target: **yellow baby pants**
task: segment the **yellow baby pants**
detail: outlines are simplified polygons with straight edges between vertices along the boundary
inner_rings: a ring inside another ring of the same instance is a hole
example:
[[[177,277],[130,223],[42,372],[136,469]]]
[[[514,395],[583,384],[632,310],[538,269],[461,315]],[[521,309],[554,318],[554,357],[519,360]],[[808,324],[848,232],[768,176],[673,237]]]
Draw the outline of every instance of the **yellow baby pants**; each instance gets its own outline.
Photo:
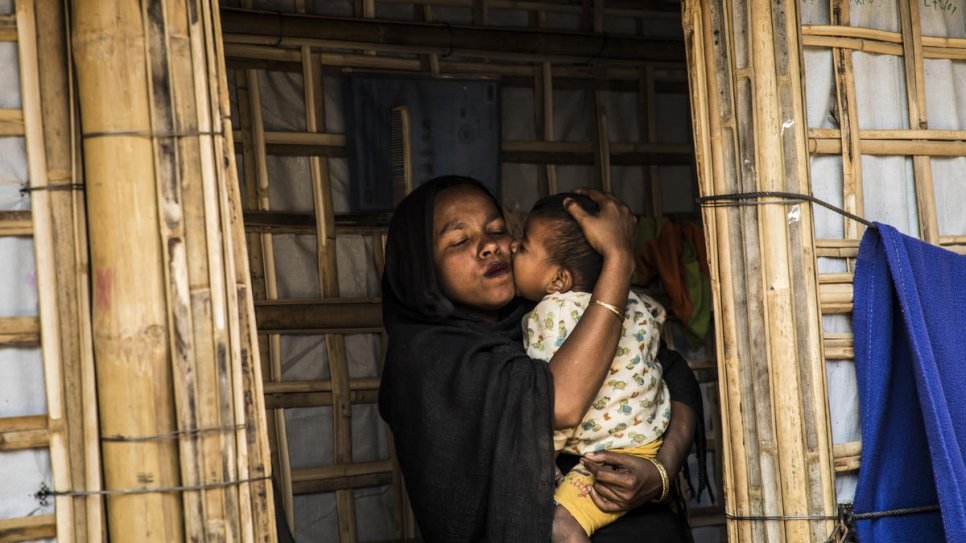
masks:
[[[576,464],[564,477],[555,492],[555,501],[567,509],[590,537],[596,530],[611,523],[621,517],[624,513],[612,513],[600,511],[590,496],[590,490],[595,482],[595,477],[580,464]],[[611,452],[627,454],[644,458],[654,459],[664,440],[659,439],[637,447],[622,449],[612,449]]]

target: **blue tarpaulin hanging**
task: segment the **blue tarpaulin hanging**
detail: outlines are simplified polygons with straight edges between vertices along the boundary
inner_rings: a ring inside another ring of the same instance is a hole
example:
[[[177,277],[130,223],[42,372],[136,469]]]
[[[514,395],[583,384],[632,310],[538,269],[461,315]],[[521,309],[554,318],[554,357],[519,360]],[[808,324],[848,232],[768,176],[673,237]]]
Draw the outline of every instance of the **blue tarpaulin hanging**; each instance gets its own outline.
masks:
[[[862,437],[861,463],[854,502],[855,513],[868,513],[940,504],[939,511],[857,520],[858,541],[885,542],[934,541],[966,542],[966,390],[966,257],[903,235],[890,226],[879,224],[877,229],[868,228],[861,242],[855,273],[853,322]]]

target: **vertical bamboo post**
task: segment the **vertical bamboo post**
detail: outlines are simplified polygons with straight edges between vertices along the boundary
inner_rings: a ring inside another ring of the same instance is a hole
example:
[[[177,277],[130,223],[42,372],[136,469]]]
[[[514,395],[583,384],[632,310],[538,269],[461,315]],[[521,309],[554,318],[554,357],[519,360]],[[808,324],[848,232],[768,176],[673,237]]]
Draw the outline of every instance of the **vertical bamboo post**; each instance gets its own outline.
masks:
[[[439,58],[438,54],[431,53],[428,55],[430,72],[433,74],[439,74],[440,72]],[[425,4],[421,5],[422,11],[423,22],[430,23],[434,21],[433,7],[429,4]]]
[[[911,129],[928,130],[924,76],[921,23],[919,13],[919,4],[915,2],[898,2],[902,36],[903,56],[909,124]],[[939,244],[939,233],[930,157],[916,154],[913,159],[914,178],[920,230],[920,238],[929,243]]]
[[[848,149],[848,153],[842,153],[843,185],[843,209],[860,216],[864,216],[864,199],[862,187],[861,152],[861,139],[859,133],[855,84],[851,48],[833,48],[833,72],[835,76],[836,103],[842,149]],[[850,17],[850,4],[848,0],[832,0],[830,4],[831,20],[832,25],[848,25]],[[849,219],[845,219],[845,238],[850,239],[859,239],[864,231],[864,225]]]
[[[596,121],[597,159],[599,163],[601,186],[602,190],[609,192],[612,190],[610,161],[609,130],[606,108],[604,91],[596,90],[593,93],[593,110],[595,114]]]
[[[719,385],[724,402],[723,413],[726,512],[737,517],[827,515],[834,513],[834,493],[815,269],[811,215],[806,207],[798,220],[790,220],[783,205],[765,203],[759,206],[718,208],[704,211],[712,264],[719,365],[723,366]],[[809,192],[797,16],[794,6],[759,0],[743,3],[727,1],[685,3],[685,31],[691,81],[695,144],[702,195],[761,190]],[[738,541],[810,541],[823,540],[831,526],[828,521],[728,520],[729,538]]]
[[[657,143],[657,124],[656,115],[657,111],[656,98],[656,90],[653,66],[647,66],[642,69],[642,75],[640,80],[639,97],[639,105],[643,121],[640,127],[645,143]],[[660,177],[660,168],[653,164],[647,167],[651,205],[651,211],[654,217],[662,216],[663,211],[662,187]]]
[[[54,232],[56,227],[53,221],[50,185],[44,127],[35,12],[36,6],[32,0],[21,0],[16,3],[16,11],[22,104],[30,186],[36,190],[31,194],[32,217],[40,319],[40,340],[47,398],[49,447],[53,484],[58,488],[67,488],[75,479],[73,472],[82,468],[73,461],[78,458],[69,452],[68,413],[70,398],[65,398],[65,380],[60,339],[62,332],[71,332],[62,328],[59,306],[62,302],[56,274],[59,252],[55,246]],[[55,501],[55,512],[58,535],[68,541],[76,539],[74,500],[69,497],[58,497]],[[87,537],[82,529],[80,537]]]
[[[541,69],[543,98],[542,100],[543,110],[543,133],[544,141],[551,142],[555,140],[554,127],[553,98],[553,82],[552,67],[549,62],[544,62]],[[557,183],[556,166],[548,163],[545,167],[546,169],[548,193],[553,195],[559,191]]]
[[[137,4],[78,0],[72,4],[74,48],[82,115],[93,283],[93,320],[95,363],[97,370],[101,428],[104,434],[138,437],[170,433],[175,430],[164,287],[153,154],[152,140],[140,134],[151,134],[150,103],[145,62],[146,32]],[[110,496],[107,500],[110,538],[117,541],[181,541],[183,537],[180,496],[170,491]],[[105,483],[108,489],[178,487],[177,449],[172,441],[151,440],[139,442],[106,442],[102,445]]]

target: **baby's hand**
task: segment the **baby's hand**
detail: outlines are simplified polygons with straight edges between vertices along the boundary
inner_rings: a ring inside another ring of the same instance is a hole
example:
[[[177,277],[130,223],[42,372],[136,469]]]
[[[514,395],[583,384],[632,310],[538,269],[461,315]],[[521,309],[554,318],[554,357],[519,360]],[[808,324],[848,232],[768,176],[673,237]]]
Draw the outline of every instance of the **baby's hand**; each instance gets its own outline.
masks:
[[[555,486],[559,486],[559,485],[562,481],[563,477],[563,473],[559,467],[555,466]]]

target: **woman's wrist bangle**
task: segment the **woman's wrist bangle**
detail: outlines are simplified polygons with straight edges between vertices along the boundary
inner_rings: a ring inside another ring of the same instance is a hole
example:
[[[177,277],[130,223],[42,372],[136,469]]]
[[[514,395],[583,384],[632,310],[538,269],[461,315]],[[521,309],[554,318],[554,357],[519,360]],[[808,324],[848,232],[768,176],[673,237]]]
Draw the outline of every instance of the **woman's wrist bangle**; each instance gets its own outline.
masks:
[[[661,477],[662,485],[662,491],[660,497],[653,499],[652,502],[663,502],[668,496],[670,489],[670,480],[667,471],[661,462],[656,459],[644,457],[644,459],[652,463],[658,471]]]
[[[598,305],[606,309],[611,312],[623,323],[624,317],[623,312],[616,306],[602,301],[598,299],[593,299],[592,304]]]

